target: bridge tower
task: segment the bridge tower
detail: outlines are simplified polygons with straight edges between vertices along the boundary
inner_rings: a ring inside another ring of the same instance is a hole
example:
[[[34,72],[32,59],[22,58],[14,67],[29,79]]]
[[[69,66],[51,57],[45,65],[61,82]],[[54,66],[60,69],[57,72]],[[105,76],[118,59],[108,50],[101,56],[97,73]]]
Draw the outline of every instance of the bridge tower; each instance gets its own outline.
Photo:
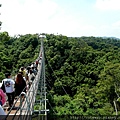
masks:
[[[40,119],[45,120],[47,120],[47,112],[49,111],[46,107],[47,103],[46,105],[47,101],[46,94],[47,94],[46,89],[47,89],[46,85],[45,70],[45,62],[44,53],[44,49],[43,40],[47,37],[45,35],[41,34],[39,37],[39,38],[41,41],[41,51],[40,49],[41,53],[40,52],[39,57],[41,60],[41,68],[40,81],[38,85],[37,96],[39,96],[39,99],[35,101],[35,105],[38,105],[39,106],[38,109],[34,110],[34,113],[38,115],[39,115]]]

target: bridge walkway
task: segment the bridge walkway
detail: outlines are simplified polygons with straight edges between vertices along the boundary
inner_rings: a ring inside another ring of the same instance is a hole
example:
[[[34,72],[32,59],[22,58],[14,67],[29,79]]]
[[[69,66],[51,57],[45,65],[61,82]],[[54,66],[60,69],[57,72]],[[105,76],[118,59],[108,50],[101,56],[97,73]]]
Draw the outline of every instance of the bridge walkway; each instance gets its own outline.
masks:
[[[7,115],[6,116],[6,120],[28,120],[32,119],[33,114],[38,114],[43,116],[43,120],[45,120],[47,119],[46,115],[47,117],[47,112],[48,110],[46,108],[46,100],[47,102],[46,95],[46,90],[45,73],[45,61],[44,56],[43,41],[43,37],[41,41],[41,45],[40,52],[38,58],[39,60],[38,71],[36,76],[34,80],[30,86],[30,87],[27,92],[27,93],[22,92],[14,102],[14,103],[10,110],[8,112],[7,108],[8,110],[8,104],[6,101],[6,105],[3,107]],[[24,100],[21,95],[24,94]]]

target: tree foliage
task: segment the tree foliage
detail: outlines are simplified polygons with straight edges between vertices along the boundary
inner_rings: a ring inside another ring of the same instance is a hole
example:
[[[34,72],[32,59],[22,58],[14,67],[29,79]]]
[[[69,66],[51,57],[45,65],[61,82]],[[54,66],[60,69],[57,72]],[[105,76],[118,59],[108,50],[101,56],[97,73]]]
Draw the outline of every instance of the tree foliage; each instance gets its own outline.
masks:
[[[61,35],[46,34],[46,38],[44,42],[46,70],[46,78],[47,88],[48,92],[47,97],[49,100],[51,106],[47,105],[50,110],[49,114],[52,115],[116,115],[115,106],[114,102],[116,104],[119,115],[120,113],[120,54],[120,40],[114,38],[90,37],[69,37]],[[6,71],[10,71],[15,74],[18,69],[22,66],[27,66],[37,58],[39,53],[40,44],[40,40],[37,34],[31,35],[32,34],[20,35],[11,38],[7,32],[0,33],[0,80],[4,79],[4,74]]]
[[[6,32],[2,32],[4,33],[0,33],[0,67],[1,65],[0,70],[0,81],[5,77],[4,74],[4,73],[8,71],[12,72],[12,74],[16,74],[16,73],[19,69],[22,66],[26,67],[34,61],[38,57],[40,45],[40,38],[39,40],[38,35],[34,34],[34,35],[29,34],[23,35],[16,37],[10,37],[8,33]]]
[[[48,87],[52,97],[51,103],[54,107],[54,109],[58,115],[111,115],[115,115],[115,109],[114,102],[112,101],[116,101],[119,97],[120,91],[120,73],[120,41],[114,38],[91,37],[68,37],[60,35],[54,36],[56,35],[50,34],[52,35],[47,35],[47,40],[44,45],[45,46],[46,64],[47,62],[46,68],[49,85]],[[67,98],[63,96],[68,96]],[[63,98],[65,99],[67,100],[63,100]]]

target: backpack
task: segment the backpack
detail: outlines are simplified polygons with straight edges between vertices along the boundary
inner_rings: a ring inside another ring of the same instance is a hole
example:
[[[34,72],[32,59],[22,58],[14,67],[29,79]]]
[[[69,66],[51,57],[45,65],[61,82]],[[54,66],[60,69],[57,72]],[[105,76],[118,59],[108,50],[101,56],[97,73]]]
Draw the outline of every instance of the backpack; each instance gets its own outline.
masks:
[[[2,89],[5,94],[6,92],[4,82],[4,80],[1,87],[1,89]]]
[[[4,90],[0,89],[0,94],[1,100],[0,100],[2,103],[2,105],[4,105],[6,101],[6,94],[2,91]]]
[[[32,76],[31,78],[32,82],[35,78],[35,76]]]

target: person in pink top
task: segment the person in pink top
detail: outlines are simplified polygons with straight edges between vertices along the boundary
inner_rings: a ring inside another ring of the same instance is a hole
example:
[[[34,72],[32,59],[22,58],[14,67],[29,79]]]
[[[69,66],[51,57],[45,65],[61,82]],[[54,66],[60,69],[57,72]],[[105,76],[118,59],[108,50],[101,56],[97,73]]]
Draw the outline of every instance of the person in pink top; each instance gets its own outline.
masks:
[[[6,94],[2,91],[4,90],[0,89],[0,105],[3,106],[5,104],[6,100]]]

